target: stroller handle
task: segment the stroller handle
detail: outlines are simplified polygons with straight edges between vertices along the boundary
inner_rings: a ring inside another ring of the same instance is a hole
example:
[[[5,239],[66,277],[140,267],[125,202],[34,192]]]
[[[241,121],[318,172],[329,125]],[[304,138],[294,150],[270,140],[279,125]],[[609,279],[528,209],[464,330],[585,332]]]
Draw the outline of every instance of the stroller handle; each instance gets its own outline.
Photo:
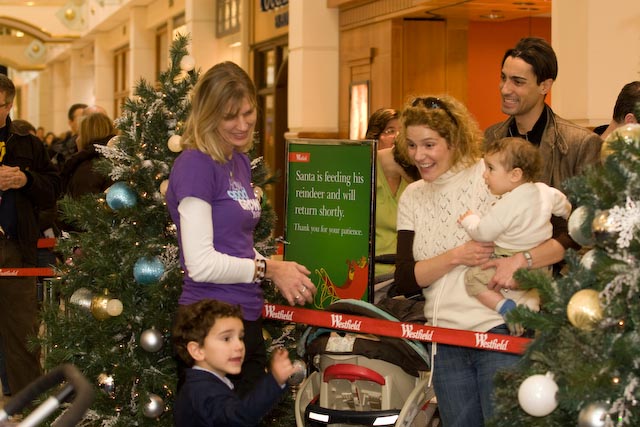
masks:
[[[75,426],[82,418],[94,399],[94,391],[91,385],[74,365],[64,364],[53,369],[31,383],[8,402],[4,406],[0,413],[0,425],[12,415],[16,414],[31,403],[36,398],[51,388],[65,381],[68,383],[55,396],[51,396],[27,416],[18,426],[23,427],[36,426],[65,401],[69,399],[75,391],[75,397],[71,405],[60,417],[55,424],[56,427],[68,427]]]

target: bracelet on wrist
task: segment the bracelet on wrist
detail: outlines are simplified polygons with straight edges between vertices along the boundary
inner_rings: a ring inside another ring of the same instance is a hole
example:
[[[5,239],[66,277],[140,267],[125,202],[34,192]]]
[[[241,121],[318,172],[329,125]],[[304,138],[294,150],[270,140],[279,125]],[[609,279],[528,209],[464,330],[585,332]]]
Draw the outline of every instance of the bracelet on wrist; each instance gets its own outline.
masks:
[[[266,260],[264,259],[255,259],[255,267],[254,282],[261,282],[265,279],[267,268]]]

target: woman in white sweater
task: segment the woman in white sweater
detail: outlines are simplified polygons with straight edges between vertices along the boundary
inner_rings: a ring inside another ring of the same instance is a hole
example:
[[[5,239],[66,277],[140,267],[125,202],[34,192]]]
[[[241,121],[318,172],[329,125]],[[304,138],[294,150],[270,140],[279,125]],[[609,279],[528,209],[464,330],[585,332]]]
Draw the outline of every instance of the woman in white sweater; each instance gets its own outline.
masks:
[[[483,180],[484,163],[481,159],[482,135],[476,123],[463,105],[451,97],[427,97],[414,99],[406,105],[401,116],[401,131],[397,143],[402,144],[420,171],[422,179],[409,185],[400,199],[397,222],[398,231],[397,256],[395,279],[399,291],[405,293],[421,288],[425,299],[425,315],[430,325],[442,327],[503,334],[510,334],[501,315],[467,294],[464,279],[468,267],[481,265],[489,260],[494,248],[493,243],[474,242],[456,220],[470,208],[482,215],[495,200]],[[470,348],[432,344],[429,349],[432,355],[432,377],[443,424],[448,427],[481,427],[492,416],[492,403],[493,379],[497,370],[514,364],[518,359],[517,355]]]

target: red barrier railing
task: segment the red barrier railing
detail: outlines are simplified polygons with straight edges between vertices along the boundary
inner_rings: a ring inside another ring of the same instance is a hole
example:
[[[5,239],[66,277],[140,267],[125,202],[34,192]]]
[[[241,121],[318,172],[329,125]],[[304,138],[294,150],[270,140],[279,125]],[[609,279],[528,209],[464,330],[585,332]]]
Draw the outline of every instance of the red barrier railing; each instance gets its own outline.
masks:
[[[524,352],[531,340],[527,338],[517,337],[506,335],[436,327],[415,323],[377,319],[367,317],[348,314],[271,304],[265,304],[263,310],[263,318],[280,320],[353,332],[364,333],[428,342],[434,342],[459,346],[503,352],[520,354]]]
[[[431,342],[510,353],[522,354],[531,340],[526,338],[495,334],[429,326],[415,323],[377,319],[361,316],[266,303],[263,309],[263,318],[272,319],[361,333],[366,333],[427,342]],[[53,268],[0,268],[0,276],[31,276],[50,277],[54,275]],[[38,248],[51,248],[55,246],[55,238],[38,240]]]

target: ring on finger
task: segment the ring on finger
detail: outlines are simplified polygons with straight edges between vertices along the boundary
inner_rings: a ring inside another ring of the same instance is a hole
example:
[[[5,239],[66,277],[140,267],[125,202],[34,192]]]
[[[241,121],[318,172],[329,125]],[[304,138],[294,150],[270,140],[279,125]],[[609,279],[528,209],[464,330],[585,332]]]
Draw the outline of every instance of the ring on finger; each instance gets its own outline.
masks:
[[[295,301],[298,301],[300,298],[299,294],[298,296],[297,294],[294,298]]]
[[[305,293],[307,289],[305,286],[302,286],[301,290],[300,291],[301,293]]]

